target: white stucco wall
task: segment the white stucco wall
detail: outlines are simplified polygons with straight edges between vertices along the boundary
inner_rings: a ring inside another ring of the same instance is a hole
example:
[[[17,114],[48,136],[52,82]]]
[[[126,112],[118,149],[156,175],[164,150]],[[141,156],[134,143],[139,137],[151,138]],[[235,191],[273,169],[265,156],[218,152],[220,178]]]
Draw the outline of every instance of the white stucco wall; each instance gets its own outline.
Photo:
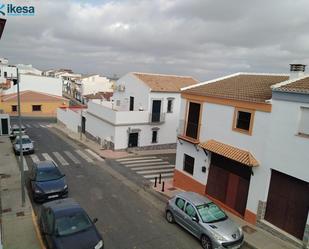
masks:
[[[116,88],[120,85],[124,85],[125,87],[125,91],[121,91],[115,90],[112,98],[117,109],[124,111],[128,111],[129,109],[130,96],[134,96],[134,111],[138,111],[140,107],[144,109],[142,110],[148,110],[150,88],[147,86],[141,81],[136,77],[129,73],[119,79],[115,84]],[[120,100],[120,106],[116,106],[117,99],[118,100]]]
[[[13,78],[17,77],[17,71],[16,67],[8,66],[10,65],[0,64],[0,83],[4,83],[6,82],[6,78],[4,76],[5,71],[7,74],[7,76],[8,78],[15,77]]]
[[[81,118],[80,111],[79,109],[73,110],[72,110],[68,108],[62,109],[64,108],[58,108],[57,111],[57,120],[58,120],[64,124],[66,125],[66,127],[74,132],[78,132],[78,126],[82,125],[81,124]]]
[[[90,94],[94,94],[98,92],[113,92],[112,85],[112,83],[108,78],[97,75],[94,75],[87,78],[84,78],[81,80],[82,84],[82,94],[85,95]]]
[[[60,96],[62,96],[62,81],[60,78],[56,78],[43,76],[20,74],[20,91],[30,90]],[[9,89],[5,91],[5,94],[14,93],[17,91],[17,85],[13,86]]]

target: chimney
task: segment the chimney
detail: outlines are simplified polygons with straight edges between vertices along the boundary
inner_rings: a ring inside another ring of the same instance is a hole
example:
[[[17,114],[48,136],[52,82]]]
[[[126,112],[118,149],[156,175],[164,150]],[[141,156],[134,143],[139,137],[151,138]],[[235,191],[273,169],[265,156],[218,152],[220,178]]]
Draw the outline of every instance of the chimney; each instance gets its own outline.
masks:
[[[306,65],[302,64],[290,64],[290,79],[296,79],[301,77],[305,75],[305,69]]]

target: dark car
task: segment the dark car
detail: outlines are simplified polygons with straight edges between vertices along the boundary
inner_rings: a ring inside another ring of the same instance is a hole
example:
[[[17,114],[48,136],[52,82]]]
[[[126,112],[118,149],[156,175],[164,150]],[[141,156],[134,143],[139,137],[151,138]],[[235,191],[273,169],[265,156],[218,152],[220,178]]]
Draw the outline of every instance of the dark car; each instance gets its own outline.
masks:
[[[98,219],[91,220],[87,214],[76,201],[71,198],[50,201],[42,205],[39,214],[39,225],[48,249],[102,249],[104,245],[103,239],[97,230],[94,224]]]
[[[56,164],[52,161],[47,160],[45,161],[40,161],[35,163],[29,173],[30,182],[30,186],[33,196],[34,201],[41,202],[51,200],[57,198],[64,198],[68,196],[68,187],[66,181],[65,176],[60,170]]]

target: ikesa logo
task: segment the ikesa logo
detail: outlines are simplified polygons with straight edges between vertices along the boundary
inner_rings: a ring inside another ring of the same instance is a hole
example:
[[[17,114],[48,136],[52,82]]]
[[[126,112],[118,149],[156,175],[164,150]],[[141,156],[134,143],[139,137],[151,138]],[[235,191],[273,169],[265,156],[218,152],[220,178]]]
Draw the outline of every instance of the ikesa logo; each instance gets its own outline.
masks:
[[[0,13],[1,15],[14,16],[34,16],[35,12],[35,10],[34,6],[25,6],[10,4],[0,4]]]

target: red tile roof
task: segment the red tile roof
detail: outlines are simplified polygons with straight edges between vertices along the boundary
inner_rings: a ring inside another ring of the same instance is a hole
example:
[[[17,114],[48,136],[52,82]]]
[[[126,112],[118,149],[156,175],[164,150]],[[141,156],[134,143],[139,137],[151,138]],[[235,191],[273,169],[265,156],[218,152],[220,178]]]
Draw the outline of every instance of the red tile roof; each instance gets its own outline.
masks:
[[[67,99],[63,98],[63,97],[45,93],[27,90],[25,91],[21,91],[20,94],[20,100],[23,102],[41,101],[48,102],[63,101],[67,101]],[[4,102],[16,102],[17,100],[17,93],[14,93],[10,94],[2,95],[1,101]]]
[[[274,88],[275,91],[289,92],[300,93],[309,94],[309,76],[306,76],[300,79],[296,79],[289,82],[291,83],[284,84],[278,87],[279,88]]]

